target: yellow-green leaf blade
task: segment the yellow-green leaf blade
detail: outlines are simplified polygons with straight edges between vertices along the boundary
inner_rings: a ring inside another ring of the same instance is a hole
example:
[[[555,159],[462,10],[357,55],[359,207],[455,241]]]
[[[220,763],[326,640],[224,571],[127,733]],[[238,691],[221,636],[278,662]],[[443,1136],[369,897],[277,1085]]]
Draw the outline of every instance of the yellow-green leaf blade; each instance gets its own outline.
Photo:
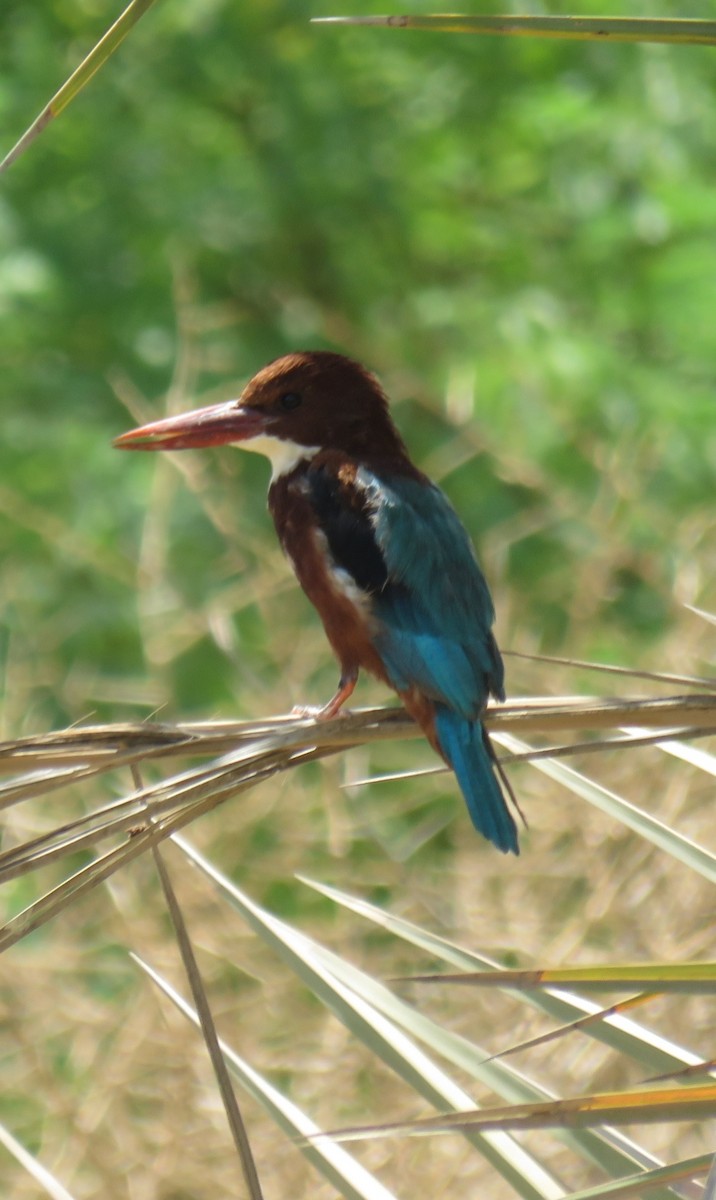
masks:
[[[371,1136],[429,1134],[460,1132],[468,1130],[529,1130],[541,1128],[587,1128],[603,1124],[626,1125],[712,1119],[716,1114],[716,1083],[695,1087],[648,1089],[587,1095],[544,1103],[511,1105],[423,1119],[332,1131],[332,1136],[353,1140]]]
[[[716,20],[603,17],[473,15],[469,14],[401,14],[389,16],[355,16],[314,18],[314,23],[375,26],[436,32],[465,33],[492,36],[514,36],[644,43],[660,43],[680,45],[716,45]]]
[[[617,1179],[570,1194],[568,1200],[626,1200],[630,1197],[643,1195],[648,1189],[650,1194],[654,1189],[700,1178],[708,1174],[713,1161],[713,1154],[703,1154],[679,1162],[648,1170],[626,1177]]]
[[[151,7],[155,0],[131,0],[128,6],[48,103],[5,157],[0,164],[0,173],[5,172],[52,120],[61,113],[103,65],[146,11]]]
[[[567,967],[543,969],[515,969],[443,975],[438,974],[411,976],[412,982],[434,982],[468,984],[475,986],[512,986],[522,988],[571,987],[583,987],[598,991],[631,990],[647,986],[655,992],[711,993],[716,991],[716,962],[695,963],[658,963],[618,965],[614,964],[592,967]]]

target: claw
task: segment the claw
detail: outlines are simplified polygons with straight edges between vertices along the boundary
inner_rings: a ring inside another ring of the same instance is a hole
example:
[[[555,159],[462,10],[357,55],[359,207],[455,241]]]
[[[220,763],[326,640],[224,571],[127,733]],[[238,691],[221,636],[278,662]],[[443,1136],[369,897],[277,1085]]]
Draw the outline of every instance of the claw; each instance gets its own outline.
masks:
[[[343,706],[353,693],[358,679],[358,670],[341,675],[337,691],[327,704],[321,707],[309,706],[294,706],[290,715],[305,717],[312,717],[318,721],[328,720],[339,715]]]
[[[345,703],[353,693],[358,679],[358,671],[355,670],[341,675],[337,691],[328,703],[317,714],[316,720],[327,720],[337,716]]]
[[[296,705],[291,708],[290,716],[294,717],[319,719],[320,715],[324,709],[320,706]]]

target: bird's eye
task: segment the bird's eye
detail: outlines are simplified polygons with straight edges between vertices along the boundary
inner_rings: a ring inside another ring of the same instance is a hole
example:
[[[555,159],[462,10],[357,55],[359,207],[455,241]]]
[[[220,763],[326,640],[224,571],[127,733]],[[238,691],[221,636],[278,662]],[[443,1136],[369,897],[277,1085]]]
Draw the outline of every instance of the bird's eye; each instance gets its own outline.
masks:
[[[293,392],[289,392],[281,395],[279,403],[284,410],[293,410],[302,404],[302,398],[300,394]]]

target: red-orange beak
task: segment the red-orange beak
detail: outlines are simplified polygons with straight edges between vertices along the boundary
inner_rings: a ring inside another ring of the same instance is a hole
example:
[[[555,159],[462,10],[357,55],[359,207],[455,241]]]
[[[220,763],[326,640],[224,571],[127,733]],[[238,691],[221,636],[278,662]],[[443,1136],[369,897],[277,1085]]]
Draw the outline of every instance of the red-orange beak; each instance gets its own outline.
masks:
[[[260,409],[242,406],[239,401],[234,400],[154,422],[129,431],[114,439],[113,444],[116,448],[131,450],[176,450],[208,447],[243,441],[262,434],[266,429],[266,415]]]

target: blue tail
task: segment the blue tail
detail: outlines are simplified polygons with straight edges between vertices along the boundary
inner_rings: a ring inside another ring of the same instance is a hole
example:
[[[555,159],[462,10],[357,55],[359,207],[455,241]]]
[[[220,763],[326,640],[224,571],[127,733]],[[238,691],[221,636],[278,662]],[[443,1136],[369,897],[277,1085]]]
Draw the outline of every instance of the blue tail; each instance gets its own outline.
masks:
[[[516,825],[508,809],[493,766],[493,760],[487,736],[479,721],[471,721],[440,703],[435,704],[435,723],[438,742],[447,761],[455,773],[473,823],[476,829],[503,852],[519,853]]]

